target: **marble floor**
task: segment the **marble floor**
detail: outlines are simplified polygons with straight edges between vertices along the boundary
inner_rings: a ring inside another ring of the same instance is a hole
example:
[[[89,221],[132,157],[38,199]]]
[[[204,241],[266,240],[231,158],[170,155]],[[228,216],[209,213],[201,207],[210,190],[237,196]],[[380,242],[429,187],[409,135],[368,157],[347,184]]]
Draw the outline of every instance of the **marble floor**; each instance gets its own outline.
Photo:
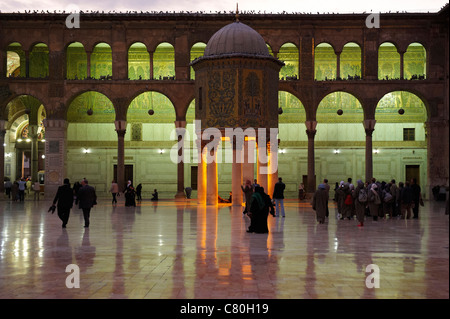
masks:
[[[444,202],[426,202],[418,220],[387,219],[376,222],[368,220],[363,228],[357,227],[356,220],[336,220],[334,203],[330,202],[330,217],[326,224],[320,225],[316,223],[314,212],[308,203],[295,200],[286,201],[286,218],[269,218],[269,234],[253,234],[245,232],[250,222],[248,217],[243,217],[241,208],[222,205],[215,207],[197,207],[195,200],[154,202],[144,201],[135,208],[127,207],[120,201],[117,207],[112,207],[108,199],[104,199],[91,211],[91,228],[85,229],[82,214],[78,208],[72,211],[67,228],[63,229],[57,214],[47,213],[51,202],[27,200],[23,203],[0,201],[0,299],[103,299],[112,298],[127,299],[337,299],[449,299],[449,216],[444,214]]]

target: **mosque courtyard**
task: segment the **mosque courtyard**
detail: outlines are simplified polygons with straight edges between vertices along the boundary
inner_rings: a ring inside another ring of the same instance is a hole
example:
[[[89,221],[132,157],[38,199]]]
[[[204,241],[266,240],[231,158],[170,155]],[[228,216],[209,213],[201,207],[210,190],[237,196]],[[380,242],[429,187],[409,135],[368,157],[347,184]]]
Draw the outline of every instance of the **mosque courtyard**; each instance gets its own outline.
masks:
[[[84,228],[83,213],[77,207],[72,210],[67,228],[62,228],[56,213],[48,213],[49,201],[35,201],[27,199],[23,202],[0,201],[0,299],[283,299],[449,299],[449,216],[444,214],[445,202],[426,201],[418,219],[402,220],[389,218],[375,222],[368,219],[363,227],[357,227],[357,220],[336,220],[335,204],[330,200],[330,217],[324,225],[317,224],[314,212],[307,201],[286,200],[286,218],[269,216],[269,234],[246,233],[250,222],[248,217],[243,217],[241,208],[223,204],[216,206],[198,206],[196,200],[162,200],[158,202],[143,201],[136,207],[125,207],[122,196],[114,208],[108,198],[101,199],[91,212],[91,228]]]

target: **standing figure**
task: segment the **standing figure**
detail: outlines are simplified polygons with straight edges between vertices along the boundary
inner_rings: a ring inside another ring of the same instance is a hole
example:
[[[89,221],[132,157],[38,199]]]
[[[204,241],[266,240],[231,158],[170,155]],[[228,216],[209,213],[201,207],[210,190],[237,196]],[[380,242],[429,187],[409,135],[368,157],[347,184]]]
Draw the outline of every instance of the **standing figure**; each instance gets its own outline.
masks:
[[[417,183],[417,179],[415,178],[414,177],[411,181],[411,188],[413,195],[413,204],[414,202],[413,211],[413,217],[414,219],[418,219],[419,213],[419,208],[420,202],[422,198],[421,193],[421,189],[419,185]]]
[[[26,182],[23,178],[18,182],[19,188],[19,201],[22,202],[24,201],[25,192],[26,188]]]
[[[343,219],[344,217],[344,208],[345,194],[343,189],[344,187],[344,181],[342,181],[339,183],[339,187],[335,190],[335,195],[338,212],[338,214],[337,218],[339,219]]]
[[[404,183],[404,187],[402,187],[400,195],[401,209],[401,218],[404,219],[410,219],[411,217],[411,210],[414,204],[413,199],[413,192],[408,181]]]
[[[253,188],[250,180],[247,180],[244,186],[241,185],[241,188],[244,193],[245,199],[245,208],[243,212],[243,214],[248,214],[249,211],[250,213],[250,206],[253,192]]]
[[[379,208],[381,204],[381,200],[377,190],[378,186],[374,183],[372,183],[369,190],[368,191],[368,204],[369,206],[370,214],[373,218],[374,222],[378,220],[379,211]]]
[[[92,207],[98,203],[96,202],[97,198],[96,193],[94,187],[88,185],[88,180],[84,178],[81,182],[81,187],[78,192],[77,197],[79,204],[79,208],[82,208],[85,223],[84,227],[89,227],[90,223],[90,212]]]
[[[136,206],[135,195],[135,190],[130,180],[129,180],[127,184],[126,188],[124,192],[125,198],[125,206]]]
[[[40,193],[40,183],[41,182],[37,181],[33,184],[34,195],[34,199],[36,202],[36,198],[38,202],[40,198],[39,199]],[[72,191],[72,202],[73,200],[73,189]]]
[[[355,209],[356,217],[359,223],[358,226],[360,227],[364,226],[365,212],[365,207],[367,203],[367,195],[366,190],[362,181],[363,180],[358,180],[357,182],[357,186],[354,191],[353,194],[353,200],[355,207]]]
[[[316,217],[319,224],[324,224],[326,216],[326,214],[328,203],[328,193],[324,184],[320,184],[319,183],[318,190],[314,193],[312,201],[312,207],[316,212]]]
[[[5,192],[9,199],[10,197],[11,199],[11,192],[12,184],[10,180],[8,179],[4,184]]]
[[[141,195],[142,191],[142,184],[138,184],[138,186],[136,188],[136,196],[138,201],[141,201],[142,199]]]
[[[63,185],[59,187],[53,201],[53,205],[57,205],[58,216],[62,222],[62,228],[66,228],[69,219],[70,213],[70,209],[72,208],[74,199],[73,196],[73,190],[70,186],[69,178],[65,178]],[[38,183],[40,182],[35,182]]]
[[[119,193],[119,187],[115,180],[112,180],[111,187],[110,186],[110,191],[112,194],[112,204],[117,204],[117,197]]]
[[[276,218],[277,217],[279,217],[280,213],[280,208],[281,210],[282,217],[285,217],[285,212],[283,200],[284,200],[284,193],[285,185],[282,181],[282,180],[281,176],[280,178],[279,176],[278,181],[275,185],[273,193],[273,196],[272,196],[275,201]]]
[[[255,186],[255,191],[252,195],[250,210],[251,223],[247,232],[264,233],[269,233],[267,222],[268,215],[270,208],[270,212],[274,217],[274,208],[269,195],[264,192],[264,188],[259,186]]]

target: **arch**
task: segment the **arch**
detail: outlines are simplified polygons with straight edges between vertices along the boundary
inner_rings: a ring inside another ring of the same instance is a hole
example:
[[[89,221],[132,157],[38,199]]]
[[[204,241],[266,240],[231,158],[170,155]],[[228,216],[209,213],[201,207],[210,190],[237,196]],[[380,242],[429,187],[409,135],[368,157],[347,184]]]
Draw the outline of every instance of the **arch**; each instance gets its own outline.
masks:
[[[426,103],[417,94],[404,90],[399,90],[397,91],[391,91],[383,95],[383,96],[378,102],[375,111],[375,118],[378,123],[399,123],[403,122],[416,123],[423,123],[427,121],[428,116]],[[399,114],[399,109],[404,109],[404,114]]]
[[[175,78],[175,51],[173,45],[167,42],[161,42],[156,48],[153,55],[154,77],[156,79],[166,79],[171,77]]]
[[[206,43],[202,42],[197,42],[191,47],[190,54],[190,61],[192,61],[195,59],[204,55],[204,52],[206,47]],[[190,78],[191,80],[195,80],[195,72],[192,66],[190,66]]]
[[[274,54],[271,46],[267,43],[266,44],[266,45],[269,51],[269,54],[272,56],[274,56]]]
[[[385,42],[379,45],[378,52],[378,79],[382,80],[383,79],[400,79],[400,55],[395,44],[391,42]]]
[[[150,123],[174,123],[176,116],[175,108],[171,100],[165,95],[156,91],[146,91],[136,96],[131,102],[128,107],[127,114],[127,121],[131,123],[133,122]],[[149,115],[148,110],[153,110],[155,114]]]
[[[131,44],[128,50],[128,78],[131,80],[146,80],[150,79],[150,55],[148,52],[147,47],[144,43],[140,42],[135,42]]]
[[[421,43],[417,42],[412,42],[414,43],[409,44],[407,49],[404,55],[404,79],[425,79],[427,70],[427,55],[425,47]]]
[[[335,79],[337,74],[337,57],[334,49],[332,45],[326,42],[322,42],[315,47],[314,54],[314,75],[316,81],[322,81],[326,80]]]
[[[343,91],[336,91],[328,94],[322,99],[317,108],[316,117],[317,122],[322,123],[362,123],[364,116],[364,111],[360,100],[353,94]],[[342,115],[337,114],[338,109],[343,111]]]
[[[97,91],[84,91],[86,92],[79,93],[70,100],[67,110],[66,116],[67,122],[72,123],[113,123],[115,119],[115,111],[114,106],[110,99],[104,94]],[[93,111],[92,115],[88,115],[87,111],[91,109]]]
[[[95,45],[90,58],[91,62],[90,67],[91,72],[90,73],[92,78],[97,79],[108,77],[112,77],[112,52],[111,47],[108,43],[104,42],[100,42]]]
[[[45,43],[39,42],[41,43],[37,43],[33,46],[29,56],[29,76],[33,78],[44,78],[48,77],[49,73],[49,51],[48,47]]]
[[[361,77],[361,49],[358,43],[352,42],[347,42],[344,46],[340,55],[340,77],[344,79],[348,79]]]
[[[279,123],[304,123],[306,120],[306,112],[305,108],[303,104],[299,98],[293,94],[289,92],[280,90],[278,93],[278,107],[283,109],[283,113],[279,115]]]
[[[299,51],[297,46],[291,42],[287,42],[280,47],[277,57],[286,64],[281,68],[279,75],[283,78],[291,77],[298,78],[299,68]]]
[[[24,50],[22,49],[22,45],[18,42],[11,42],[7,47],[6,75],[6,77],[26,77],[26,58]]]
[[[192,124],[195,119],[195,97],[190,103],[187,109],[185,117],[187,124]]]
[[[70,80],[79,79],[83,79],[87,78],[87,56],[84,45],[79,42],[72,42],[67,45],[65,50],[66,64],[66,79]]]

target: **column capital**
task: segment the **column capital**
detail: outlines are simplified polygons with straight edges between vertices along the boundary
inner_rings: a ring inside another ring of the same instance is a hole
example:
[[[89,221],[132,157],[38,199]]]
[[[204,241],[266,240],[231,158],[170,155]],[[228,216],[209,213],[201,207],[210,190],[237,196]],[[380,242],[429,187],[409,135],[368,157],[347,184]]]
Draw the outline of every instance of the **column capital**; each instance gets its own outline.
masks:
[[[307,131],[314,131],[316,130],[317,122],[318,121],[305,121],[305,126],[306,124]]]
[[[125,131],[127,126],[127,121],[125,120],[115,120],[114,122],[116,130],[117,131]]]
[[[175,127],[178,128],[186,128],[186,123],[188,122],[184,121],[174,121]]]
[[[366,136],[372,136],[373,132],[375,129],[376,120],[374,119],[366,119],[368,120],[364,120],[363,123],[366,134]]]

